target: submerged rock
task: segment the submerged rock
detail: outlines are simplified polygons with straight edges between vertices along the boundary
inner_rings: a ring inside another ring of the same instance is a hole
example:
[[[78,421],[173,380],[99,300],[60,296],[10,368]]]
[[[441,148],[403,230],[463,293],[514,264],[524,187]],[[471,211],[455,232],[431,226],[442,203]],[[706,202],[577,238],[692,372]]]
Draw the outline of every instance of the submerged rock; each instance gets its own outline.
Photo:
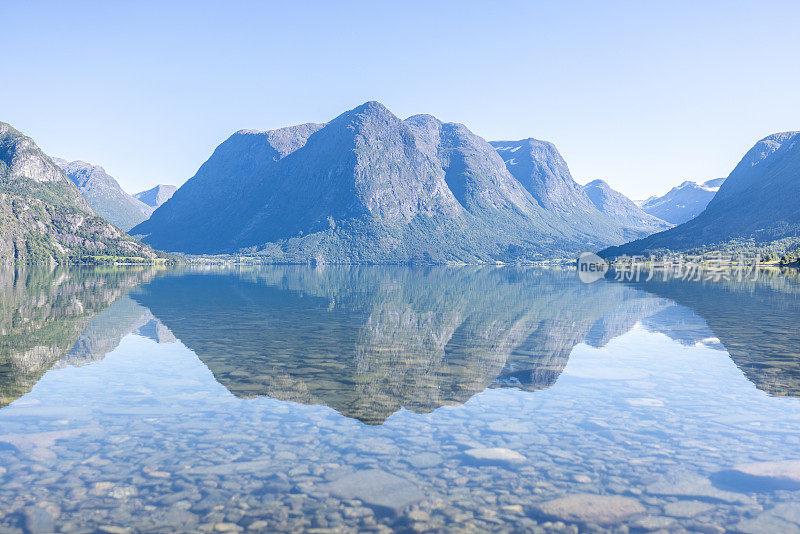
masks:
[[[439,465],[444,460],[439,454],[431,452],[421,452],[404,458],[406,462],[407,462],[414,467],[419,469],[433,467]]]
[[[690,518],[713,509],[713,505],[704,502],[691,500],[687,501],[680,501],[668,503],[664,506],[664,510],[667,515],[680,518]]]
[[[764,511],[755,518],[741,520],[735,527],[735,531],[750,534],[757,534],[765,532],[780,532],[784,534],[800,534],[800,510],[795,503],[781,503],[769,510]]]
[[[326,489],[331,493],[343,499],[358,499],[370,506],[396,514],[408,506],[422,500],[424,496],[417,486],[407,480],[378,469],[370,469],[346,475],[328,484]]]
[[[662,496],[693,497],[731,503],[748,503],[753,501],[745,496],[732,492],[719,489],[713,486],[711,480],[703,476],[690,473],[673,473],[666,476],[662,480],[647,486],[646,492],[651,495]]]
[[[503,464],[524,462],[527,458],[523,455],[515,451],[505,448],[472,448],[464,452],[464,455],[467,459],[476,463],[498,463]]]
[[[800,460],[787,460],[783,461],[757,462],[739,465],[730,470],[717,473],[714,478],[717,482],[736,490],[748,492],[756,491],[791,490],[800,489]]]
[[[619,522],[633,515],[645,513],[645,507],[636,500],[625,497],[589,494],[575,494],[542,503],[536,506],[535,510],[543,516],[567,522],[590,523],[605,525]]]

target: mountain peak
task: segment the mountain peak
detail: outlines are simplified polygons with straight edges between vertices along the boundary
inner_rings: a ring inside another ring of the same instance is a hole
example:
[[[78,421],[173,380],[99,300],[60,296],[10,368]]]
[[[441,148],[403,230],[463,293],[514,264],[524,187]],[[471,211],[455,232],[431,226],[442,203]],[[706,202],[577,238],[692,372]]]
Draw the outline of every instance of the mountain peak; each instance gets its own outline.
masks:
[[[596,179],[591,181],[584,186],[584,188],[593,187],[601,187],[605,189],[611,189],[611,188],[608,183],[601,179]]]
[[[399,121],[399,119],[384,105],[377,101],[368,101],[356,107],[341,114],[331,122],[343,121],[351,121],[368,122],[374,120],[378,120],[385,121],[390,120]]]
[[[505,162],[509,171],[531,194],[543,207],[565,213],[596,212],[596,209],[583,190],[574,180],[565,161],[555,146],[548,142],[529,137],[525,139],[514,141],[495,141],[489,142]]]
[[[351,110],[352,112],[361,113],[369,113],[380,114],[391,113],[387,107],[380,102],[375,100],[371,100],[364,103]]]

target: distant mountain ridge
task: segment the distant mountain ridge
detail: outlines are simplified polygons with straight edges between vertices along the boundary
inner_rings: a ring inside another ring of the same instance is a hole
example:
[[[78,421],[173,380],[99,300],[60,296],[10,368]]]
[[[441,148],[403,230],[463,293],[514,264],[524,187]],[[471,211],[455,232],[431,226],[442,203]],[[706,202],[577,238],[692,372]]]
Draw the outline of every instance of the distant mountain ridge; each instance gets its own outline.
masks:
[[[152,188],[135,194],[134,197],[154,210],[170,199],[177,189],[177,186],[160,184]]]
[[[598,210],[627,227],[641,229],[649,234],[671,228],[671,224],[659,218],[645,212],[631,200],[621,193],[613,189],[603,180],[597,179],[582,186],[588,197]]]
[[[488,143],[460,124],[444,123],[429,115],[416,115],[402,121],[378,102],[368,102],[324,124],[306,124],[264,132],[241,130],[220,145],[201,169],[147,220],[131,230],[148,243],[165,250],[192,253],[258,253],[268,261],[284,262],[381,263],[423,262],[482,262],[530,260],[575,253],[588,247],[616,243],[644,234],[641,230],[626,228],[597,210],[573,180],[556,150],[533,140],[515,154],[527,163],[518,167],[497,148],[513,142]]]
[[[656,250],[668,250],[679,251],[702,247],[719,247],[731,243],[747,241],[764,244],[788,238],[800,238],[800,132],[783,132],[766,137],[755,144],[720,186],[719,190],[703,212],[695,218],[670,230],[602,251],[605,256],[640,254]]]
[[[116,180],[106,172],[103,167],[78,160],[70,162],[59,158],[51,158],[60,167],[77,187],[93,209],[104,218],[121,229],[127,231],[148,218],[153,211],[151,207],[124,191]]]
[[[702,212],[715,195],[726,178],[719,178],[700,183],[685,180],[682,184],[673,188],[663,196],[652,196],[641,204],[642,210],[649,214],[674,224],[680,224],[694,218]]]

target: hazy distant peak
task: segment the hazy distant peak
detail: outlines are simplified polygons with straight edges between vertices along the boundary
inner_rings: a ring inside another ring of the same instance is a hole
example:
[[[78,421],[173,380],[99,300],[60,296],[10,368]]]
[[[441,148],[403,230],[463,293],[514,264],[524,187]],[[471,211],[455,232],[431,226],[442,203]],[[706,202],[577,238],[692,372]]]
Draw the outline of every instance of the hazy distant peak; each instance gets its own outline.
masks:
[[[164,184],[160,184],[150,189],[136,194],[133,196],[140,201],[154,209],[156,209],[172,197],[177,190],[176,186]]]
[[[680,224],[694,218],[703,211],[718,190],[720,184],[726,179],[718,178],[701,183],[691,180],[686,180],[671,189],[664,195],[651,197],[641,204],[641,208],[648,213],[674,224]]]
[[[107,172],[102,166],[89,163],[82,160],[67,161],[67,160],[60,158],[52,158],[55,163],[60,167],[69,175],[72,173],[81,173],[86,175],[95,174],[98,176],[108,176]]]
[[[104,167],[79,160],[69,161],[59,158],[52,159],[79,189],[82,195],[96,212],[113,224],[126,231],[149,217],[153,210],[149,206],[124,191],[117,181],[105,171]]]

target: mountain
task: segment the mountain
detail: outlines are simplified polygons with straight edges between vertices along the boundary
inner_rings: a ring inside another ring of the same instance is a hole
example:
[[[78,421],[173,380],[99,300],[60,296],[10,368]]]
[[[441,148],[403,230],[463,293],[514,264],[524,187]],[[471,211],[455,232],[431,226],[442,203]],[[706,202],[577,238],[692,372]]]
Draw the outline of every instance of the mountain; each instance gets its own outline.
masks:
[[[656,250],[682,251],[697,248],[723,247],[752,241],[757,244],[765,244],[788,238],[795,239],[800,235],[800,132],[785,132],[769,136],[761,140],[749,151],[721,185],[719,190],[703,212],[695,218],[669,230],[620,246],[603,250],[602,255],[609,256],[640,254]]]
[[[51,158],[60,167],[78,188],[91,207],[101,216],[124,231],[128,230],[147,219],[153,211],[151,207],[125,192],[114,178],[107,174],[103,167],[90,164],[79,160],[70,162],[57,158]]]
[[[574,180],[564,159],[552,143],[531,138],[517,141],[494,141],[490,143],[501,156],[509,171],[528,191],[540,205],[548,209],[571,214],[579,211],[590,213],[595,211],[593,205],[583,190]]]
[[[597,224],[580,224],[586,219],[548,207],[534,197],[535,189],[514,177],[494,147],[459,123],[443,123],[430,115],[417,115],[402,121],[378,102],[368,102],[324,124],[306,124],[264,132],[241,130],[221,144],[199,170],[150,219],[131,230],[149,244],[166,250],[193,253],[258,253],[267,261],[340,263],[467,262],[518,261],[571,254],[600,243],[619,243],[639,234],[593,211]]]
[[[574,180],[564,159],[552,143],[531,138],[517,141],[496,141],[490,142],[503,159],[509,172],[518,180],[533,197],[539,205],[575,227],[591,227],[602,233],[615,233],[622,227],[625,233],[631,234],[646,235],[652,232],[637,225],[631,226],[604,213],[591,200],[584,189]]]
[[[594,205],[599,211],[623,225],[627,227],[639,229],[649,234],[664,230],[672,226],[669,223],[645,212],[631,200],[621,193],[611,188],[605,181],[598,179],[583,186],[583,190]]]
[[[692,181],[685,181],[662,196],[655,196],[648,199],[641,204],[642,210],[649,214],[674,224],[680,224],[693,218],[702,212],[714,196],[725,179],[719,178],[700,183]]]
[[[0,263],[41,263],[50,264],[77,261],[83,261],[100,256],[117,256],[155,258],[156,254],[152,249],[136,241],[97,215],[75,185],[55,163],[38,148],[34,141],[5,123],[0,123]]]
[[[134,195],[135,198],[155,210],[172,197],[177,190],[177,186],[160,184],[148,190],[140,192]]]

